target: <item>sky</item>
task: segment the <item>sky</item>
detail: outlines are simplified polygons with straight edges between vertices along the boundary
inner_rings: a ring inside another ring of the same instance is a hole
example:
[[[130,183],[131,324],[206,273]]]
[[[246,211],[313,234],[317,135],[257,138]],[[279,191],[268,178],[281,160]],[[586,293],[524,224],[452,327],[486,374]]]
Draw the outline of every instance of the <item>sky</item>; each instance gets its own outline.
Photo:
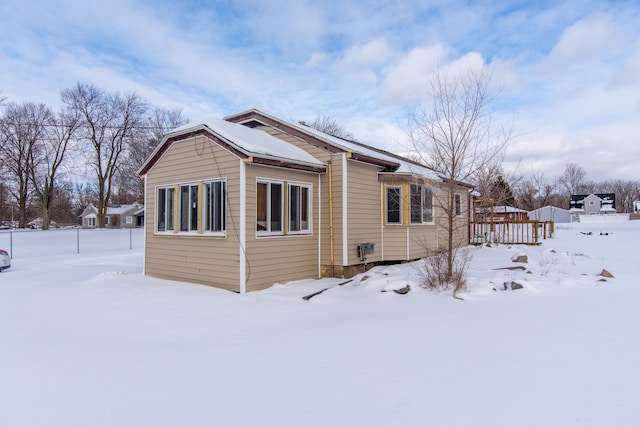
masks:
[[[435,69],[467,70],[485,66],[492,71],[491,93],[496,95],[491,106],[495,122],[513,127],[515,137],[509,143],[504,168],[524,175],[543,173],[549,180],[561,175],[567,163],[581,164],[590,180],[640,180],[636,165],[640,163],[640,29],[640,1],[518,1],[468,2],[455,0],[406,2],[370,1],[330,2],[306,0],[232,1],[168,0],[91,2],[76,0],[0,0],[0,91],[11,102],[35,101],[58,108],[60,91],[83,81],[108,91],[135,92],[159,106],[182,109],[188,118],[221,117],[256,107],[288,120],[312,120],[321,115],[333,117],[362,142],[399,153],[407,149],[406,123],[409,112],[428,95],[429,79]]]

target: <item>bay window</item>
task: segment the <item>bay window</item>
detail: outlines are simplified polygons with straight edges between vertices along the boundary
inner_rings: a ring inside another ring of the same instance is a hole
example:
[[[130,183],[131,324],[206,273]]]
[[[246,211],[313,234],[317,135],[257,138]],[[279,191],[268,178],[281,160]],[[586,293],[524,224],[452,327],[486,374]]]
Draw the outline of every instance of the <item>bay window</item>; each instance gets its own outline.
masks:
[[[401,205],[402,187],[398,186],[390,186],[386,188],[386,220],[387,224],[402,224]]]

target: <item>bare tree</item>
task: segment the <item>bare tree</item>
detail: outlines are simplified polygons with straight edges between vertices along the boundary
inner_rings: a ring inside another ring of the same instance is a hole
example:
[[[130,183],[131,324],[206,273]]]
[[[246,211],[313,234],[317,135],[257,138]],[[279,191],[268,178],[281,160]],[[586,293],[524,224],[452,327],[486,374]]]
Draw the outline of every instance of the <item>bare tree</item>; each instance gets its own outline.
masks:
[[[98,193],[97,205],[97,225],[102,229],[105,225],[105,219],[113,185],[113,181],[120,166],[121,155],[132,140],[138,137],[144,126],[144,116],[148,108],[148,104],[146,100],[134,93],[121,94],[105,92],[92,85],[79,83],[74,88],[62,90],[62,99],[67,108],[78,113],[81,118],[81,125],[78,134],[83,142],[88,143],[87,152],[91,159],[91,164],[96,176]]]
[[[492,121],[489,107],[492,100],[488,92],[490,76],[486,69],[459,74],[455,74],[441,70],[437,70],[430,82],[430,94],[426,102],[421,103],[409,117],[408,135],[414,152],[420,158],[420,162],[437,172],[444,181],[443,187],[437,193],[437,201],[445,216],[444,227],[447,234],[447,278],[451,279],[453,275],[455,248],[464,242],[453,241],[456,234],[456,216],[455,195],[459,183],[471,181],[473,176],[480,170],[492,164],[501,157],[507,143],[512,137],[512,132],[496,126]]]
[[[313,121],[309,122],[301,121],[300,123],[308,126],[312,128],[333,136],[344,139],[351,140],[355,137],[352,134],[334,118],[330,116],[323,115],[316,117]]]
[[[633,202],[640,199],[640,183],[636,181],[631,181],[616,179],[618,180],[609,180],[602,183],[598,192],[603,193],[614,193],[615,197],[616,211],[619,213],[629,213],[633,212]]]
[[[542,172],[532,172],[528,179],[523,180],[516,190],[519,207],[525,210],[530,211],[549,205],[553,199],[557,186],[555,181],[549,181]]]
[[[75,110],[69,111],[60,111],[57,116],[51,115],[50,124],[47,129],[46,137],[42,141],[41,148],[34,157],[32,167],[30,171],[30,178],[41,207],[42,229],[48,231],[51,217],[51,209],[55,192],[55,183],[66,155],[69,144],[78,128],[80,118]]]
[[[5,106],[4,114],[0,122],[0,138],[3,142],[0,148],[0,157],[2,161],[2,167],[6,170],[12,185],[9,191],[18,205],[18,227],[22,228],[26,227],[26,220],[27,206],[30,195],[30,189],[31,177],[36,164],[42,153],[43,141],[46,137],[48,128],[52,124],[53,114],[49,107],[43,104],[27,102],[22,104],[10,103]]]
[[[570,163],[565,165],[565,169],[563,175],[559,177],[558,182],[568,194],[570,196],[575,194],[579,194],[579,192],[583,191],[586,183],[586,172],[584,168],[575,163]]]
[[[133,139],[126,149],[121,166],[118,171],[117,181],[118,185],[118,193],[127,194],[135,201],[139,201],[143,200],[144,194],[144,181],[139,177],[137,172],[140,167],[162,140],[166,134],[175,128],[186,124],[187,120],[184,116],[181,108],[170,109],[159,107],[154,107],[146,118],[145,133],[139,133],[137,138]]]

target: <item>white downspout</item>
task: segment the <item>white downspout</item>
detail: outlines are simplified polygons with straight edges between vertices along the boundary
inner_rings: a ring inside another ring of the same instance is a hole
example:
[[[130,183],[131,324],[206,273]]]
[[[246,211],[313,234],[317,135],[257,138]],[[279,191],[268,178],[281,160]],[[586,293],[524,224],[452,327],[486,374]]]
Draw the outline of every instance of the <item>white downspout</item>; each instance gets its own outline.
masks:
[[[239,286],[241,295],[246,293],[246,175],[245,164],[242,158],[239,160],[240,166],[240,195],[239,207],[240,211],[239,218],[240,216],[239,224],[240,222],[239,239]]]
[[[343,254],[343,258],[342,265],[346,267],[349,263],[348,248],[348,197],[347,178],[348,174],[347,163],[347,153],[342,153],[343,166],[342,171],[342,234],[343,246],[342,250]]]
[[[322,175],[318,174],[318,208],[317,206],[318,212],[318,278],[322,277],[321,266],[322,261],[321,257],[322,251],[321,239],[322,231],[322,218],[321,211],[322,213],[321,182],[321,176]]]
[[[143,261],[142,274],[146,276],[146,258],[147,250],[146,252],[147,226],[147,185],[147,173],[144,176],[144,206],[145,210],[143,220],[144,218],[143,231]],[[153,225],[155,228],[155,220]],[[157,202],[156,205],[157,207]]]

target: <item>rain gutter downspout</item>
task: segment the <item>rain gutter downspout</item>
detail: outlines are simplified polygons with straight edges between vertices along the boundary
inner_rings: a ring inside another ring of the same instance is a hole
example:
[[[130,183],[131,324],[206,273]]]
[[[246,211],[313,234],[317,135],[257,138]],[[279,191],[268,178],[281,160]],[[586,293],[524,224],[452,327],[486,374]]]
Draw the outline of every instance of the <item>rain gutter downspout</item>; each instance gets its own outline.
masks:
[[[335,271],[334,248],[334,237],[333,214],[333,182],[332,184],[333,176],[333,166],[332,162],[333,158],[333,154],[332,153],[328,162],[329,199],[329,222],[330,244],[330,257],[331,273],[331,277],[335,277]]]

